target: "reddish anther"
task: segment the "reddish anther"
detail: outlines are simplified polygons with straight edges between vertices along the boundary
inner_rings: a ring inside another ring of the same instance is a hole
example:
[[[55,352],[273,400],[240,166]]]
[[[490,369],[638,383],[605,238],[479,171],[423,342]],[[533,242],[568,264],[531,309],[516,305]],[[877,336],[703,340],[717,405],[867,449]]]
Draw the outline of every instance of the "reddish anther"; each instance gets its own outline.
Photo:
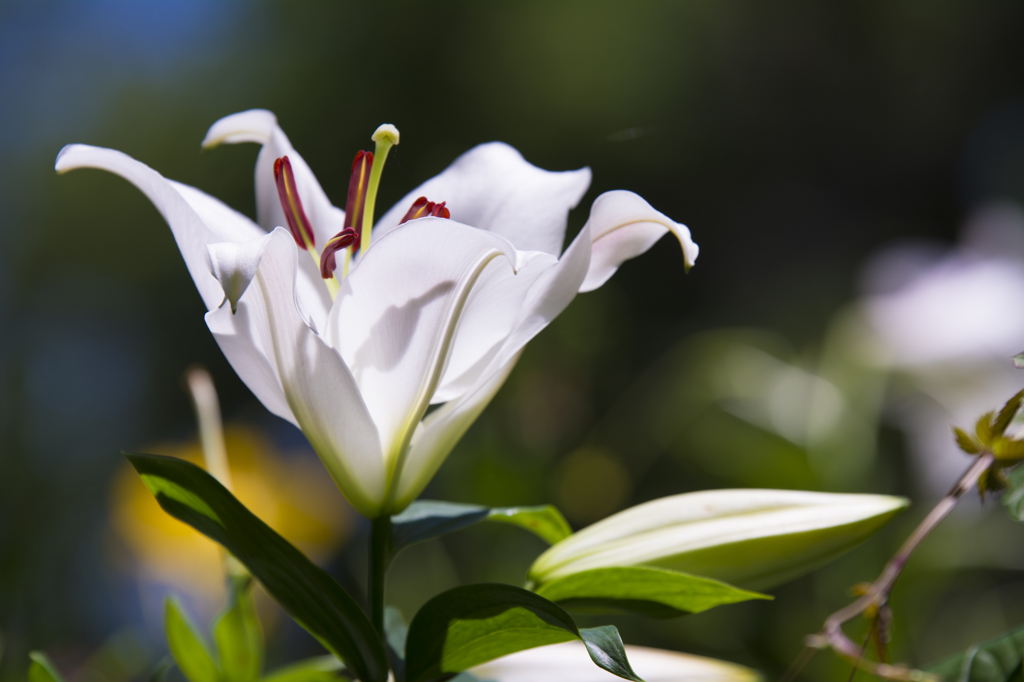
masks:
[[[429,216],[445,218],[450,218],[450,212],[446,207],[446,202],[441,202],[437,203],[430,201],[425,197],[419,197],[412,205],[400,222],[400,224],[416,219]]]
[[[307,240],[309,245],[315,245],[315,238],[310,222],[305,214],[301,200],[298,193],[294,175],[288,156],[277,158],[274,164],[274,176],[282,208],[290,231],[295,241],[300,248],[307,249]]]
[[[359,151],[355,156],[352,167],[345,211],[344,227],[351,227],[358,231],[362,229],[363,216],[367,187],[373,160],[373,152]]]
[[[329,279],[333,277],[334,270],[336,269],[336,262],[335,253],[352,245],[353,250],[358,249],[360,240],[360,234],[353,227],[345,227],[343,230],[329,240],[324,247],[321,255],[320,266],[321,275],[323,279]]]

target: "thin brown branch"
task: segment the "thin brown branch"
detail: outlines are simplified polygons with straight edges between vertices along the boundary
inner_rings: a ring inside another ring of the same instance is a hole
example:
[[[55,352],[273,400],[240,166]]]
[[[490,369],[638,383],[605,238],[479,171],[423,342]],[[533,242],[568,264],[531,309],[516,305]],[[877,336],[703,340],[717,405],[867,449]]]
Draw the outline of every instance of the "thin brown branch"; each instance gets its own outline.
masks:
[[[808,645],[818,648],[830,648],[838,655],[866,672],[885,679],[907,682],[938,682],[939,678],[929,673],[908,667],[878,662],[863,658],[862,649],[847,637],[842,628],[843,624],[873,608],[877,610],[886,604],[894,586],[911,556],[921,543],[945,518],[955,507],[966,492],[974,488],[980,477],[994,464],[995,458],[991,452],[983,452],[949,492],[928,514],[906,540],[898,551],[886,565],[881,574],[861,598],[828,617],[820,634],[808,638]]]

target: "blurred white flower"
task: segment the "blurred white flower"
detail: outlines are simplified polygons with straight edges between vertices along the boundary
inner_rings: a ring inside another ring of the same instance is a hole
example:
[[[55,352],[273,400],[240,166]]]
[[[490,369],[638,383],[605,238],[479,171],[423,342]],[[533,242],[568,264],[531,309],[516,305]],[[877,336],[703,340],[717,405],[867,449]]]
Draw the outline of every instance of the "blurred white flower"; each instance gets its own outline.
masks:
[[[1013,368],[1010,358],[1024,349],[1024,212],[1017,205],[1003,203],[986,206],[970,217],[959,246],[943,254],[921,245],[890,249],[877,257],[865,270],[865,288],[870,292],[860,303],[860,315],[867,333],[859,344],[859,359],[866,364],[896,373],[893,414],[910,437],[910,450],[928,492],[942,495],[968,463],[952,440],[950,424],[971,425],[983,413],[998,406],[1024,385],[1024,373]]]
[[[537,682],[541,680],[557,680],[561,682],[609,682],[620,679],[594,665],[582,642],[567,642],[527,650],[506,656],[469,670],[472,675],[483,682]],[[761,678],[755,671],[738,665],[703,657],[668,651],[627,645],[625,649],[631,665],[639,677],[649,682],[755,682]]]

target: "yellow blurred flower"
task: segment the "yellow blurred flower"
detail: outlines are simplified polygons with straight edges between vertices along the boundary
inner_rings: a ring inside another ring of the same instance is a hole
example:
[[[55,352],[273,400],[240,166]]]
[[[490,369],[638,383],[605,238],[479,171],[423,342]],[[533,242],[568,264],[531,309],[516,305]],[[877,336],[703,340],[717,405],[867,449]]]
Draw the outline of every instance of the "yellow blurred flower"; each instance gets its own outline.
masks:
[[[250,427],[234,425],[225,427],[225,440],[236,497],[261,519],[316,561],[324,559],[339,548],[351,531],[354,514],[316,460],[311,458],[285,457],[277,452],[266,435]],[[219,546],[165,513],[131,467],[126,464],[115,479],[111,491],[111,512],[113,529],[130,556],[132,567],[142,581],[164,584],[198,599],[221,605],[226,598],[225,578]],[[198,441],[150,447],[149,452],[177,457],[202,464],[202,453]]]

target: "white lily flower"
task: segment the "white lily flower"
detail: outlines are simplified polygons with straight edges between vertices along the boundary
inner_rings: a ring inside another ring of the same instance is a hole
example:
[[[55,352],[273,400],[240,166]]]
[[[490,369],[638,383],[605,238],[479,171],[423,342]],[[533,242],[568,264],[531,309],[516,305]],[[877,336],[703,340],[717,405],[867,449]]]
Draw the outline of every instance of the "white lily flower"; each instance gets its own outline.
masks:
[[[560,682],[608,682],[621,679],[593,665],[583,642],[566,642],[527,650],[508,655],[469,670],[472,675],[483,682],[534,682],[551,678]],[[755,682],[762,678],[755,671],[738,665],[709,658],[663,650],[626,645],[625,649],[631,665],[637,675],[648,682]]]
[[[596,199],[589,221],[562,253],[568,211],[576,205],[590,184],[590,169],[553,173],[531,165],[514,149],[502,143],[483,144],[463,154],[446,170],[408,195],[374,225],[372,244],[339,283],[322,279],[316,252],[345,226],[345,212],[334,206],[269,111],[253,110],[223,118],[212,126],[203,144],[254,142],[263,145],[256,163],[257,224],[198,189],[165,179],[154,170],[118,151],[71,144],[57,156],[57,171],[93,166],[123,176],[147,195],[168,222],[208,312],[206,322],[236,372],[270,411],[300,427],[353,507],[368,518],[397,513],[415,499],[511,371],[525,344],[565,308],[577,293],[604,283],[623,261],[644,251],[669,230],[680,238],[687,267],[698,254],[686,227],[673,222],[630,191],[609,192]],[[418,195],[446,202],[451,218],[426,217],[399,224]],[[275,183],[277,159],[286,160],[287,197],[298,194],[303,229],[281,208],[286,186]],[[399,138],[394,126],[382,126],[375,137],[391,145]],[[373,174],[365,205],[372,221]],[[302,257],[299,250],[308,248],[315,258]],[[442,404],[425,417],[429,405]]]
[[[607,567],[652,566],[708,577],[752,589],[766,589],[823,565],[870,536],[909,504],[907,499],[882,495],[822,493],[784,490],[737,489],[687,493],[654,500],[619,512],[582,530],[553,545],[534,562],[529,571],[530,582],[537,586],[583,571]]]

